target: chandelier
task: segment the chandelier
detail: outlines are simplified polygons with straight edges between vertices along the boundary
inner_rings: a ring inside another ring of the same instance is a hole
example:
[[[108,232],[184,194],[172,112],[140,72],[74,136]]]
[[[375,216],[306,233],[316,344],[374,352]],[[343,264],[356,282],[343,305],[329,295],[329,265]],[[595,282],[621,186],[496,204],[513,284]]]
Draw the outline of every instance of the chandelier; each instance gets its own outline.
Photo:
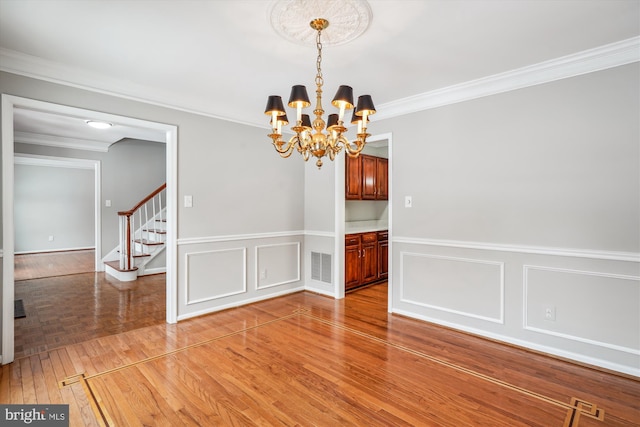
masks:
[[[317,158],[316,165],[320,169],[322,165],[322,158],[328,156],[332,162],[343,147],[349,156],[356,157],[360,154],[366,143],[366,138],[371,135],[366,132],[367,128],[368,117],[376,112],[371,95],[360,95],[351,119],[351,124],[357,125],[357,138],[350,142],[343,134],[348,130],[344,125],[344,118],[345,110],[354,108],[352,87],[344,85],[340,86],[331,104],[340,110],[338,114],[329,114],[326,123],[323,118],[322,95],[323,78],[321,69],[322,53],[321,32],[328,27],[329,23],[326,19],[319,18],[311,21],[309,26],[317,31],[316,42],[318,55],[316,63],[317,71],[315,80],[316,86],[316,106],[313,112],[315,118],[312,123],[309,114],[302,114],[302,109],[311,105],[305,85],[293,85],[287,106],[296,109],[296,118],[295,125],[291,128],[295,134],[286,143],[282,138],[282,126],[289,124],[281,97],[276,95],[269,96],[264,114],[271,116],[272,133],[268,135],[272,140],[274,147],[281,157],[288,158],[296,148],[306,162],[312,155]]]

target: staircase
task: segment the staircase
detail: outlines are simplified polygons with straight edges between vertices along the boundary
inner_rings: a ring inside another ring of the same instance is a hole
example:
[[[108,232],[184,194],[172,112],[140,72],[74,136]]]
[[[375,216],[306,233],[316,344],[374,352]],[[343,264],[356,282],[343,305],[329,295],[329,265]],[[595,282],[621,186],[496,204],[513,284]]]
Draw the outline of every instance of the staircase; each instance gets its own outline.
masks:
[[[103,259],[106,273],[120,281],[133,281],[139,276],[150,274],[147,266],[164,251],[166,238],[166,182],[134,206],[131,210],[118,212],[119,220],[119,245]],[[158,273],[157,268],[152,273]]]

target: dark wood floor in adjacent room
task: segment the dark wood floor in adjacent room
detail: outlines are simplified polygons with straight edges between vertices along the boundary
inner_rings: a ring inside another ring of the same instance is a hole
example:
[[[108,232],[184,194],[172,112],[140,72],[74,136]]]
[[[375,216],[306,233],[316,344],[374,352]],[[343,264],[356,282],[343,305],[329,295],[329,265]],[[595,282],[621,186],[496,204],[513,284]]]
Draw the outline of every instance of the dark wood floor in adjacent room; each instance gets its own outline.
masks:
[[[25,318],[17,318],[14,325],[15,357],[19,358],[68,345],[165,322],[166,314],[165,289],[166,283],[164,274],[146,276],[132,282],[120,282],[102,273],[95,272],[94,250],[15,255],[15,299],[22,300],[26,314]]]
[[[160,324],[95,339],[28,356],[3,367],[0,382],[0,402],[70,403],[71,425],[154,426],[312,425],[317,426],[532,426],[551,427],[640,426],[640,380],[607,373],[386,312],[386,283],[353,292],[340,301],[305,291],[179,322],[175,325]]]

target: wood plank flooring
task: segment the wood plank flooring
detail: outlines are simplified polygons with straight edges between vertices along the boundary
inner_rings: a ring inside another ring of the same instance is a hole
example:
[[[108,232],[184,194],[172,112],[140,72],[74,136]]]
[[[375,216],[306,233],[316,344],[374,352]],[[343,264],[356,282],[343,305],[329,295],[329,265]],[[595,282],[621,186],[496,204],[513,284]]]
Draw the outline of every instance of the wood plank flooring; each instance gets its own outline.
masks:
[[[69,403],[71,425],[149,426],[281,425],[350,426],[542,426],[547,427],[640,426],[640,381],[592,369],[386,312],[386,285],[381,284],[354,292],[341,301],[306,292],[302,292],[168,325],[155,325],[67,346],[27,357],[2,367],[0,382],[0,402]]]
[[[15,298],[23,300],[26,317],[15,319],[14,328],[15,352],[16,358],[79,342],[165,322],[166,314],[165,290],[166,286],[165,274],[161,274],[141,277],[134,282],[119,282],[102,273],[76,274],[15,282]]]
[[[91,272],[95,272],[95,250],[77,250],[75,251],[69,251],[38,253],[20,254],[15,255],[14,260],[14,280],[19,281],[37,278],[41,278]]]
[[[134,282],[119,282],[102,273],[94,272],[94,251],[79,251],[17,255],[15,259],[16,270],[15,299],[22,299],[27,317],[15,319],[14,325],[15,357],[19,358],[67,345],[156,324],[164,324],[166,316],[165,288],[166,283],[164,274],[145,276]]]

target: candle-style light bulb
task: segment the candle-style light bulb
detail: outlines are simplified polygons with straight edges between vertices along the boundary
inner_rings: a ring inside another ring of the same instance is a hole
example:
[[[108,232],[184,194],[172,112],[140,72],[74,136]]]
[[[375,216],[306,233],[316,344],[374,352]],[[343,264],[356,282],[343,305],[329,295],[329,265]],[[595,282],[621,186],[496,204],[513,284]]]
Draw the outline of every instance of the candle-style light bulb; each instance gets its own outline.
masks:
[[[346,106],[344,102],[341,102],[340,105],[339,117],[339,121],[343,121],[344,111],[345,113],[345,108]]]

